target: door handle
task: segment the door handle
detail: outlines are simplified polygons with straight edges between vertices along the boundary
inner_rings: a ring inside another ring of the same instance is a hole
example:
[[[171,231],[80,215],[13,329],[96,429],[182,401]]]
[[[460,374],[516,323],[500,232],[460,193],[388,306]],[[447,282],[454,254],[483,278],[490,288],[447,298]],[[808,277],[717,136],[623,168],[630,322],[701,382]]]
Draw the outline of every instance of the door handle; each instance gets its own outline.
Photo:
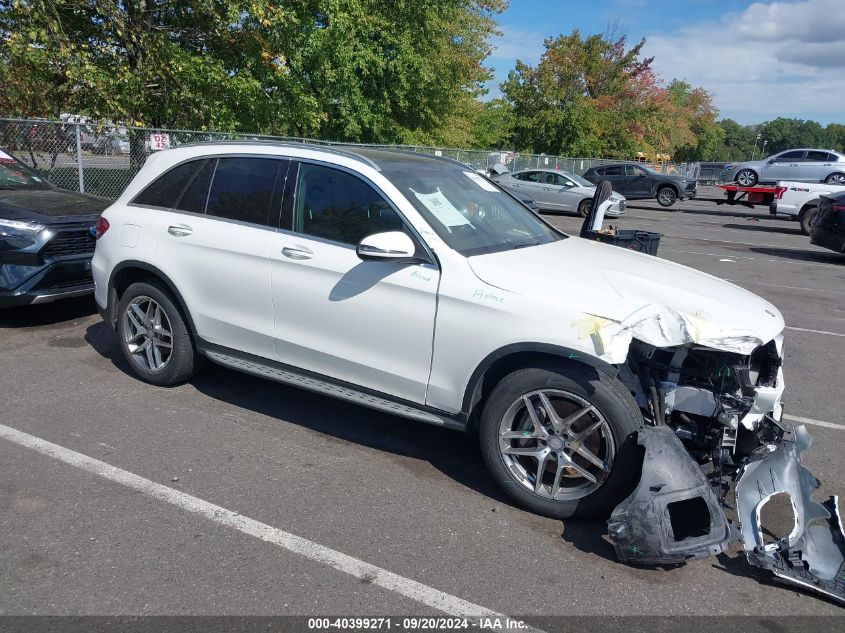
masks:
[[[311,259],[314,254],[310,249],[303,247],[284,247],[282,250],[282,254],[290,259],[299,260],[304,260]]]
[[[176,237],[182,237],[191,235],[193,232],[192,228],[186,225],[172,225],[167,228],[168,233]]]

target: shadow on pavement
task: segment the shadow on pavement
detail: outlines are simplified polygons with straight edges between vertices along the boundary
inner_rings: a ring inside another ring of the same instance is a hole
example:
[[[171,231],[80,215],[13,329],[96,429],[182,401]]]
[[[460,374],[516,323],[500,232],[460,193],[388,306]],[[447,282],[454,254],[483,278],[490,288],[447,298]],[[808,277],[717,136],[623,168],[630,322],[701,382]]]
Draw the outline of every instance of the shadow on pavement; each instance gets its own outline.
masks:
[[[395,455],[397,466],[412,470],[423,476],[432,476],[428,464],[459,483],[488,497],[502,505],[516,507],[494,484],[481,457],[475,434],[453,431],[391,415],[232,370],[207,361],[202,371],[189,382],[195,389],[204,395],[244,409],[304,427],[338,441],[349,442]],[[87,327],[85,338],[92,348],[123,372],[134,377],[133,372],[120,351],[116,336],[105,323],[100,322]]]
[[[0,309],[0,329],[29,328],[59,325],[66,322],[89,316],[97,312],[93,297],[89,296],[71,299],[67,299],[40,305],[24,306]]]
[[[804,236],[800,228],[793,223],[785,224],[782,226],[774,226],[762,225],[755,223],[735,224],[729,223],[723,225],[723,228],[751,231],[771,233],[788,234],[793,235]]]
[[[722,205],[716,206],[714,202],[712,209],[697,209],[678,207],[663,208],[664,207],[641,204],[634,202],[628,202],[627,209],[635,209],[664,212],[675,214],[688,214],[714,216],[724,218],[746,218],[771,219],[770,214],[757,213],[750,211],[746,212],[738,211],[736,206]],[[706,202],[701,200],[697,202]]]
[[[607,532],[607,525],[606,521],[590,520],[565,520],[563,526],[562,539],[582,552],[599,556],[613,562],[618,562],[613,545],[604,538]]]
[[[811,250],[803,250],[787,248],[763,247],[751,247],[749,250],[753,252],[772,256],[801,261],[821,263],[836,265],[845,265],[845,256],[832,252],[823,252]]]

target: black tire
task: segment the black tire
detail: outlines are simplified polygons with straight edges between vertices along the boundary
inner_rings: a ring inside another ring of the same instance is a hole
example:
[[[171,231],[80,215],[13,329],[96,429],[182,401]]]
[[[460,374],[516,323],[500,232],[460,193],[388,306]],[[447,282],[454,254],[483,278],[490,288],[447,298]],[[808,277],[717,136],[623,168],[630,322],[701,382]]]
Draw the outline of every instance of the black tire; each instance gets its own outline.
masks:
[[[639,478],[640,452],[636,442],[636,433],[643,423],[642,415],[630,393],[621,383],[607,375],[592,368],[577,364],[549,363],[516,370],[498,383],[483,406],[479,427],[479,440],[483,458],[494,479],[503,491],[521,506],[536,513],[559,519],[574,517],[606,517],[632,490]],[[500,448],[500,426],[508,412],[524,395],[540,389],[560,390],[576,396],[594,407],[606,421],[615,444],[615,454],[609,473],[597,489],[578,499],[560,500],[537,494],[514,476],[506,463]]]
[[[593,199],[585,199],[579,203],[578,208],[578,214],[582,217],[587,217],[590,211],[592,205]]]
[[[841,173],[837,172],[837,173],[832,174],[827,177],[824,182],[827,184],[836,185],[845,185],[845,173]]]
[[[657,192],[656,198],[659,204],[663,207],[671,207],[677,201],[678,195],[676,190],[670,186],[664,186],[659,188]]]
[[[755,186],[758,182],[758,177],[757,173],[750,169],[744,169],[739,171],[736,175],[736,182],[742,186]]]
[[[170,292],[162,283],[154,279],[149,279],[144,281],[133,283],[124,291],[117,308],[117,320],[116,327],[122,354],[134,373],[145,382],[161,386],[170,386],[180,384],[191,378],[200,367],[202,358],[197,352],[184,316]],[[155,301],[162,308],[170,326],[172,349],[165,365],[159,371],[150,371],[143,367],[133,356],[127,343],[127,320],[124,316],[130,304],[139,297],[147,297]]]
[[[818,206],[805,206],[800,213],[799,217],[802,234],[809,236],[818,213]]]

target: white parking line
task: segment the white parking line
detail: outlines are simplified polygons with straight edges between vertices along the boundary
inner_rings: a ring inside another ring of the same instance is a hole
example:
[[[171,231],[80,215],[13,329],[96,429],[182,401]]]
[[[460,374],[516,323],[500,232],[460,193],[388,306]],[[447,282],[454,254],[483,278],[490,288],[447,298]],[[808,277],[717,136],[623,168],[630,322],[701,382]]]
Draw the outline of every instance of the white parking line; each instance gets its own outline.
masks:
[[[10,427],[0,424],[0,437],[16,444],[137,491],[274,545],[388,590],[455,617],[497,617],[503,620],[506,616],[373,565],[306,539],[273,527],[188,494],[160,484],[72,450]]]
[[[838,424],[830,422],[816,420],[814,419],[784,414],[782,418],[795,422],[840,430],[845,430],[845,425]]]
[[[804,332],[820,334],[838,337],[845,337],[845,334],[841,333],[811,329],[789,326],[785,326],[785,330],[786,329]]]

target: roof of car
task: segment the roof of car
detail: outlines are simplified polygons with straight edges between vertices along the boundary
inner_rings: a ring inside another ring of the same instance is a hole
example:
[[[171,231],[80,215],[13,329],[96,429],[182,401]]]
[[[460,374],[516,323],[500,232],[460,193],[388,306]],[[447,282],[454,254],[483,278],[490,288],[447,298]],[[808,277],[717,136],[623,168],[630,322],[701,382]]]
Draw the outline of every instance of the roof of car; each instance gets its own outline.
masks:
[[[558,169],[545,167],[539,168],[528,168],[517,170],[511,173],[534,172],[562,173],[567,173],[567,170]]]
[[[211,141],[179,145],[180,148],[184,147],[249,146],[271,147],[305,149],[313,151],[343,156],[361,161],[377,170],[386,172],[399,170],[451,166],[455,167],[468,168],[465,164],[452,159],[405,150],[357,146],[353,145],[304,143],[276,141],[248,140],[244,141]]]

